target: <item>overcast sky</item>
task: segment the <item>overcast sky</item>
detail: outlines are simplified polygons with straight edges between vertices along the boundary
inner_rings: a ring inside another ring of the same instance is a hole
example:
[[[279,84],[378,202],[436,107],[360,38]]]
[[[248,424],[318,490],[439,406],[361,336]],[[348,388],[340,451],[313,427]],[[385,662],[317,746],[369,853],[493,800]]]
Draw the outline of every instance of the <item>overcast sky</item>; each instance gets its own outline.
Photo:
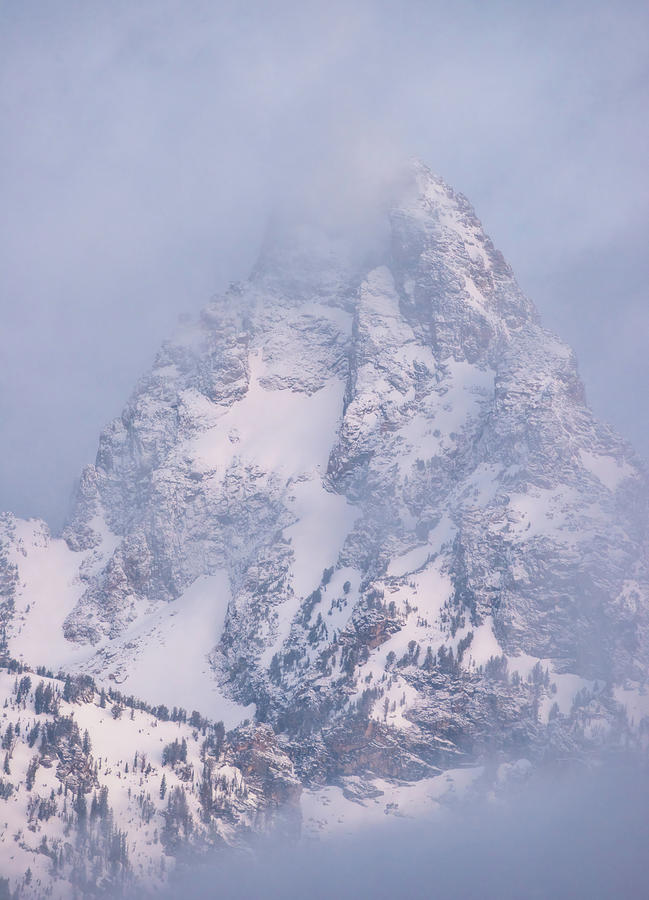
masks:
[[[287,194],[317,203],[332,192],[332,174],[371,179],[396,160],[415,153],[468,197],[550,327],[575,346],[592,407],[649,456],[649,321],[649,230],[647,161],[649,157],[649,6],[640,2],[461,2],[207,2],[152,0],[127,2],[3,0],[0,6],[0,298],[0,418],[4,448],[0,462],[0,507],[60,523],[78,469],[94,457],[100,427],[120,412],[130,390],[181,313],[195,311],[228,282],[247,275],[270,211]]]

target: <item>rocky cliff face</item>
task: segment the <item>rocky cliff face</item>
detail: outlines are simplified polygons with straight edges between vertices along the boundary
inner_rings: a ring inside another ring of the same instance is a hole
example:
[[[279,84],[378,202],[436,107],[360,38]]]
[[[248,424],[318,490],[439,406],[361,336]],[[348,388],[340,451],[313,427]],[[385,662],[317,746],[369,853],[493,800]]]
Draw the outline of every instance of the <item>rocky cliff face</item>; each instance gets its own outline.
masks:
[[[649,661],[648,495],[646,477],[629,447],[590,414],[571,350],[546,331],[467,202],[419,163],[414,163],[387,206],[380,238],[367,254],[352,253],[344,241],[307,228],[271,236],[250,279],[215,300],[162,349],[120,417],[103,431],[95,464],[84,471],[63,540],[52,540],[41,526],[5,520],[4,576],[10,651],[28,661],[86,671],[156,702],[175,701],[232,725],[253,714],[278,734],[306,784],[370,773],[416,780],[496,751],[512,758],[581,750],[626,736],[625,707],[637,723],[646,711],[642,690]]]

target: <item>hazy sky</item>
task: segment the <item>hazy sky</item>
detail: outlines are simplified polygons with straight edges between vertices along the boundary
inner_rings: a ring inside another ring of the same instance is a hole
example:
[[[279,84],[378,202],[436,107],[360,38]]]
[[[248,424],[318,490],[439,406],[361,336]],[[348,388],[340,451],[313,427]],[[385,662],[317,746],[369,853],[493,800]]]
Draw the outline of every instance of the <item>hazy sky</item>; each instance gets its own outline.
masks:
[[[0,507],[59,523],[78,469],[94,457],[100,427],[121,410],[131,388],[182,311],[194,311],[229,281],[246,275],[271,210],[286,193],[315,204],[332,193],[333,173],[367,181],[404,156],[417,154],[469,198],[548,325],[575,346],[591,403],[599,415],[615,424],[645,456],[649,455],[649,353],[649,232],[647,160],[649,156],[649,6],[640,2],[461,2],[200,2],[164,0],[125,2],[3,0],[0,6],[0,298],[0,418],[4,448],[0,463]]]

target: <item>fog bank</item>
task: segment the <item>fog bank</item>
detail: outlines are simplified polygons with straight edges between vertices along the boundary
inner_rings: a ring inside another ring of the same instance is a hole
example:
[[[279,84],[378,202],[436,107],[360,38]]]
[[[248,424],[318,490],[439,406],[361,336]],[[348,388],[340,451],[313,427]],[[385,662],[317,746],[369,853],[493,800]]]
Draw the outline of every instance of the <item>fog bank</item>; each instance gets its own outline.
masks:
[[[635,768],[627,767],[604,773],[546,776],[516,793],[490,802],[476,800],[428,822],[393,820],[384,828],[300,847],[284,844],[260,849],[256,857],[222,858],[213,868],[192,864],[174,880],[165,896],[201,900],[218,896],[234,900],[300,900],[309,896],[315,900],[370,898],[389,900],[396,898],[482,898],[486,900],[519,900],[524,897],[597,900],[647,897],[646,849],[649,844],[649,777]]]

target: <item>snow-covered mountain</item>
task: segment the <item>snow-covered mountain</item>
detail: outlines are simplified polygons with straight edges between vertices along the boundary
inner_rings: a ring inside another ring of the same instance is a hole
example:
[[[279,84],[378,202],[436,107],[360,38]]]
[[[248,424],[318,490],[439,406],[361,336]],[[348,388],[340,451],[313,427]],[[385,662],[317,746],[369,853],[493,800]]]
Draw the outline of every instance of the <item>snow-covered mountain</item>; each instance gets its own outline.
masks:
[[[7,653],[25,665],[92,675],[96,682],[155,704],[183,707],[234,728],[247,718],[270,726],[303,784],[310,810],[321,794],[370,798],[373,784],[426,783],[448,769],[475,767],[487,758],[535,760],[643,740],[649,651],[649,493],[646,476],[629,446],[591,415],[570,349],[546,330],[464,198],[416,161],[396,182],[373,240],[362,245],[314,227],[276,229],[268,239],[249,281],[231,287],[164,346],[120,417],[103,431],[95,464],[84,469],[64,535],[54,539],[43,523],[3,517],[0,568]]]

